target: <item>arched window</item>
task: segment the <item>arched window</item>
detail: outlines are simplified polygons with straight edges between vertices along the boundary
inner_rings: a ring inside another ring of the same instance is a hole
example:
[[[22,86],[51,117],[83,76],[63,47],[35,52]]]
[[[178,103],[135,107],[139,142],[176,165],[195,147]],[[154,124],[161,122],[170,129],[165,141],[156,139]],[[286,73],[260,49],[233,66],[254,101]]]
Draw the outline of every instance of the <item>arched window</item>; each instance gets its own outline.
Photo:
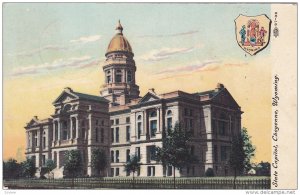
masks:
[[[172,115],[172,111],[170,110],[167,111],[167,116],[171,116]]]
[[[157,116],[157,112],[156,111],[152,111],[150,114],[150,117],[156,117]]]
[[[132,80],[132,74],[130,70],[127,72],[127,82],[131,82]]]
[[[111,83],[111,73],[112,72],[108,71],[106,73],[106,83]]]
[[[220,115],[218,127],[219,129],[219,134],[224,136],[227,135],[227,120],[226,122],[227,117],[226,117],[225,113],[221,113]]]
[[[46,133],[47,132],[43,131],[43,140],[41,141],[43,141],[42,145],[45,150],[46,146]]]
[[[141,120],[141,116],[140,114],[137,118],[137,120]]]
[[[74,139],[76,136],[76,118],[72,117],[72,135]]]
[[[70,111],[71,109],[71,105],[69,104],[67,104],[65,105],[63,111],[64,109],[64,112]]]
[[[121,70],[117,70],[116,73],[116,81],[115,79],[116,83],[121,83],[122,81],[122,71]]]
[[[142,125],[141,118],[142,118],[140,114],[137,118],[138,121],[137,126],[137,135],[138,133],[137,139],[140,139],[141,138],[142,130]]]

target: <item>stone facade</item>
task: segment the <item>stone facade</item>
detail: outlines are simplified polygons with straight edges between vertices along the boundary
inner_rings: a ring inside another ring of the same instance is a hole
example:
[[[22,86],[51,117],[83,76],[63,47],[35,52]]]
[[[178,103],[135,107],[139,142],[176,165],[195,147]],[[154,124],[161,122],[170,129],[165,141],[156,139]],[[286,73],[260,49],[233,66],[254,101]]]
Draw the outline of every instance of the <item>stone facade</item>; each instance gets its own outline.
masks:
[[[118,22],[117,33],[109,44],[106,55],[106,59],[103,69],[105,76],[105,82],[100,92],[100,96],[95,96],[79,93],[67,87],[53,103],[56,112],[49,118],[41,121],[36,116],[26,125],[27,144],[26,155],[29,157],[34,156],[37,167],[42,167],[47,159],[53,159],[58,166],[54,171],[56,177],[63,177],[64,154],[66,150],[77,149],[81,151],[84,166],[83,175],[96,176],[95,170],[91,169],[91,153],[94,148],[99,148],[105,151],[109,165],[102,176],[131,176],[124,171],[124,165],[133,153],[140,156],[141,167],[137,174],[139,176],[173,176],[173,171],[170,167],[162,165],[154,160],[154,146],[162,146],[162,134],[166,129],[174,127],[175,123],[180,122],[186,130],[192,131],[191,151],[198,158],[199,162],[176,172],[176,176],[204,176],[206,170],[211,167],[216,175],[221,176],[233,174],[229,167],[228,162],[231,138],[235,135],[240,134],[241,126],[241,116],[242,112],[240,107],[223,84],[218,84],[216,88],[208,91],[192,93],[188,93],[181,91],[176,91],[157,95],[154,89],[150,89],[143,97],[139,96],[139,87],[135,81],[135,75],[136,69],[131,46],[123,34],[123,27]]]

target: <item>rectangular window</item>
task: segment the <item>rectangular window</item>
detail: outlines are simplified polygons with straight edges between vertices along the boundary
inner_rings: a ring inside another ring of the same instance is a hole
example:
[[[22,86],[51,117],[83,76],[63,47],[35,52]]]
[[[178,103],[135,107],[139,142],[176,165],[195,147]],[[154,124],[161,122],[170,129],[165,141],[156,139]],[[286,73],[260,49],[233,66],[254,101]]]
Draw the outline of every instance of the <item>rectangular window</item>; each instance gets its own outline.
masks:
[[[167,169],[167,176],[172,176],[172,166],[168,166]]]
[[[43,137],[43,147],[45,150],[46,146],[46,137]]]
[[[126,172],[126,176],[130,176],[130,171],[127,170]]]
[[[218,150],[217,145],[214,145],[214,161],[217,162],[218,162]]]
[[[194,177],[195,175],[195,166],[192,167],[192,173]]]
[[[126,126],[126,141],[129,142],[130,140],[130,126]]]
[[[187,116],[188,116],[188,109],[186,107],[184,110],[184,115]]]
[[[130,159],[130,150],[128,148],[126,151],[126,161],[127,163]]]
[[[135,156],[136,154],[140,162],[140,147],[136,147],[135,154]]]
[[[147,169],[147,176],[151,176],[151,166],[148,166]]]
[[[114,175],[114,168],[111,168],[111,177],[115,176]]]
[[[114,128],[111,128],[111,142],[114,143]]]
[[[114,151],[111,151],[111,161],[113,164],[114,160]]]
[[[140,166],[137,170],[137,176],[140,176]]]
[[[120,124],[119,123],[119,119],[116,119],[116,125]]]
[[[46,157],[45,155],[42,155],[42,164],[44,167],[45,164],[46,159],[45,161]]]
[[[226,122],[224,121],[219,121],[219,134],[224,136],[225,134],[226,136]]]
[[[190,119],[189,124],[190,131],[192,132],[192,135],[194,131],[193,124],[193,119]]]
[[[191,155],[195,155],[194,154],[195,147],[193,146],[191,146]]]
[[[155,166],[148,166],[147,169],[147,176],[155,176]]]
[[[155,146],[151,146],[150,149],[150,160],[156,160],[156,157],[155,159],[156,155],[156,150]]]
[[[98,136],[99,132],[98,134],[98,128],[95,129],[96,137],[95,135],[96,141],[97,143],[99,140],[99,136],[98,138],[99,134]]]
[[[115,80],[116,78],[116,83],[121,83],[122,81],[122,75],[117,74]]]
[[[142,123],[140,122],[138,122],[138,133],[137,131],[138,135],[137,139],[140,139],[141,135],[141,130],[142,132],[141,126],[142,128]]]
[[[119,143],[119,127],[116,127],[116,142]]]
[[[119,160],[119,150],[116,150],[116,161],[118,164]]]
[[[221,161],[226,161],[227,159],[227,152],[226,154],[227,150],[226,152],[227,148],[226,146],[221,146]]]
[[[157,126],[157,120],[154,120],[150,121],[151,136],[151,137],[155,137],[156,136]]]
[[[155,160],[156,160],[156,152],[154,144],[153,146],[147,146],[147,162],[149,162]]]
[[[101,143],[104,143],[104,130],[105,129],[101,128]]]
[[[116,176],[119,176],[119,168],[116,168]]]
[[[113,125],[114,125],[114,120],[110,120],[110,124]]]
[[[167,118],[167,127],[168,131],[170,129],[172,129],[172,118],[170,117],[171,118]]]
[[[184,120],[185,128],[185,129],[187,132],[189,128],[188,124],[189,126],[188,119],[186,117]]]
[[[130,123],[130,117],[126,117],[126,123]]]
[[[191,108],[190,112],[190,116],[193,116],[193,110]]]

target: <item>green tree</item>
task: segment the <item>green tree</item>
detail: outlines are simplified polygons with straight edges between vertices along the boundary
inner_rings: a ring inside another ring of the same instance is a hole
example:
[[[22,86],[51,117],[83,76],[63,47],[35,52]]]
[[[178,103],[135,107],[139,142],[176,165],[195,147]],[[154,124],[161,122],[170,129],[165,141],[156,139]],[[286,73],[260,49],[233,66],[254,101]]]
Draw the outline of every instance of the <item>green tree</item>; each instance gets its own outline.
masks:
[[[9,178],[15,179],[19,177],[21,172],[21,166],[15,159],[11,158],[6,162],[3,162],[3,178],[6,179],[11,179]]]
[[[92,151],[91,161],[91,165],[96,171],[97,175],[100,174],[100,177],[102,172],[106,167],[107,165],[107,161],[106,156],[104,151],[98,148]]]
[[[229,162],[230,166],[234,171],[234,186],[232,187],[236,188],[236,177],[242,173],[247,173],[251,168],[251,158],[254,157],[255,153],[255,147],[252,143],[251,140],[251,136],[248,135],[247,129],[244,126],[241,130],[241,134],[234,137],[232,140],[231,150]]]
[[[26,177],[30,178],[34,177],[35,173],[36,173],[36,169],[35,160],[32,156],[31,158],[27,158],[26,160],[21,163],[22,173],[23,176]]]
[[[174,129],[169,129],[167,130],[167,134],[164,135],[162,148],[158,147],[156,149],[156,157],[157,161],[159,161],[163,163],[163,165],[168,165],[173,167],[173,173],[174,188],[176,188],[175,171],[175,169],[181,170],[181,169],[189,164],[191,164],[197,162],[197,158],[193,155],[191,153],[190,149],[191,149],[189,144],[190,142],[191,137],[191,133],[184,130],[180,124],[176,122]]]
[[[48,175],[48,179],[49,178],[51,177],[49,176],[51,171],[56,168],[56,165],[53,160],[49,159],[48,159],[45,164],[45,168]]]
[[[243,145],[243,141],[241,136],[235,136],[232,141],[231,150],[229,161],[230,168],[231,167],[234,171],[234,181],[233,188],[236,189],[236,179],[237,175],[241,175],[240,174],[244,169],[244,165],[245,157],[246,157],[244,152]]]
[[[255,154],[255,147],[252,143],[251,140],[251,136],[249,136],[246,128],[244,127],[243,126],[241,133],[242,138],[243,142],[243,148],[245,156],[244,163],[244,173],[248,173],[248,171],[252,168],[251,163],[251,158],[253,158]]]
[[[135,172],[137,172],[140,168],[141,163],[138,161],[140,160],[138,156],[135,154],[136,155],[132,155],[128,161],[126,162],[124,170],[125,171],[129,173],[131,173],[132,171],[133,175],[133,188],[135,188]]]
[[[70,151],[66,151],[65,156],[64,171],[66,171],[67,175],[72,177],[72,186],[74,189],[74,178],[79,175],[81,174],[82,170],[82,163],[81,154],[79,150],[68,150]]]

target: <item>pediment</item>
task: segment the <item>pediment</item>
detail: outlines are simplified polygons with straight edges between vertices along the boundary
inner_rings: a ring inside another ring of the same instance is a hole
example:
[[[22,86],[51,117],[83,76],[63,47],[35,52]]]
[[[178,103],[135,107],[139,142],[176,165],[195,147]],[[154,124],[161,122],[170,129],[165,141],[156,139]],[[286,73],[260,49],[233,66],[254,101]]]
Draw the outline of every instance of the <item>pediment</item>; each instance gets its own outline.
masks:
[[[74,100],[78,99],[78,95],[77,97],[76,95],[69,92],[63,91],[59,97],[53,102],[53,104],[62,103],[66,103],[71,101]]]
[[[152,93],[149,92],[138,102],[141,103],[154,101],[160,99],[158,96]]]
[[[30,127],[38,125],[40,123],[36,120],[34,119],[30,119],[32,120],[27,124],[27,127]]]
[[[240,107],[233,97],[232,96],[227,89],[224,89],[213,98],[213,102],[219,103],[220,104],[229,106],[235,108],[240,108]]]

